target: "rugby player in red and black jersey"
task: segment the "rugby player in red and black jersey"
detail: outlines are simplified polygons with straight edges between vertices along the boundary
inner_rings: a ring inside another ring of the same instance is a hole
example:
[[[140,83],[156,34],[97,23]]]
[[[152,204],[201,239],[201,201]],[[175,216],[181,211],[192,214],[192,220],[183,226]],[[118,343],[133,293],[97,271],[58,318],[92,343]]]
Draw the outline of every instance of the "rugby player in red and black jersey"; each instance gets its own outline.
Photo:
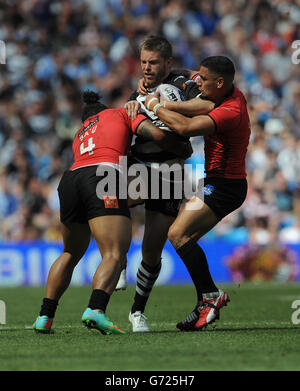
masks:
[[[234,65],[231,60],[224,56],[213,56],[205,59],[201,62],[197,84],[203,98],[207,99],[214,103],[211,111],[206,115],[197,115],[197,107],[202,104],[197,98],[186,102],[160,102],[161,106],[158,105],[158,93],[155,100],[152,95],[147,98],[145,103],[149,110],[156,106],[156,113],[162,121],[180,135],[189,137],[204,136],[205,144],[205,173],[204,186],[200,193],[189,200],[169,230],[168,237],[186,266],[194,283],[197,293],[197,306],[188,317],[176,326],[181,330],[199,330],[218,319],[220,310],[229,300],[228,295],[217,288],[211,276],[205,254],[197,241],[217,224],[224,217],[241,206],[247,195],[247,186],[245,162],[250,135],[250,124],[245,97],[240,90],[233,85],[235,70]]]
[[[182,141],[174,134],[167,134],[155,126],[143,115],[138,115],[134,121],[129,118],[124,108],[109,109],[99,101],[99,95],[93,92],[86,92],[84,96],[85,106],[82,117],[83,124],[76,134],[73,143],[74,164],[63,175],[58,187],[61,224],[64,248],[61,254],[55,261],[50,269],[47,281],[46,290],[40,313],[33,326],[36,331],[49,334],[59,300],[70,283],[74,268],[86,252],[92,235],[97,242],[102,258],[93,278],[91,295],[88,306],[82,316],[82,322],[88,327],[96,328],[104,334],[125,334],[107,318],[105,313],[110,297],[116,286],[131,240],[131,221],[126,196],[121,198],[118,186],[120,176],[128,174],[121,171],[120,158],[128,154],[133,134],[137,134],[154,141],[167,150],[175,150],[184,158],[189,157],[192,151],[190,144]],[[110,184],[106,181],[107,186],[98,186],[111,170],[115,174]]]

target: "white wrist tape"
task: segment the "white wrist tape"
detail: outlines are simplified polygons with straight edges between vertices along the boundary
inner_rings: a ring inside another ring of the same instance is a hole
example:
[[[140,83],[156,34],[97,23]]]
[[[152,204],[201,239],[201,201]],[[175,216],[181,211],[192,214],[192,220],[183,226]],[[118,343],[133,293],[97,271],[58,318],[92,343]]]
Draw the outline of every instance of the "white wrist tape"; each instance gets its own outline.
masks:
[[[158,103],[154,106],[153,111],[156,116],[157,109],[160,107],[162,107],[162,104]]]
[[[149,111],[150,109],[149,107],[150,105],[153,100],[158,100],[156,101],[160,100],[156,97],[151,98],[148,102],[147,105],[148,106],[146,106]]]

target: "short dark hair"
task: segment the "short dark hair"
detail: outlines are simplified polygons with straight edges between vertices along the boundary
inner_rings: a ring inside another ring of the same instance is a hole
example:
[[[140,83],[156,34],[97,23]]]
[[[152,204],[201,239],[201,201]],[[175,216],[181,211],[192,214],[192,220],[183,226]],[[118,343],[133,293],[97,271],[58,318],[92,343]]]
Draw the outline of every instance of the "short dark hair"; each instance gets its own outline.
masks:
[[[98,101],[103,97],[97,93],[96,92],[87,90],[83,92],[83,96],[82,97],[85,104],[82,114],[82,122],[84,122],[88,117],[92,116],[105,109],[107,109],[107,106]]]
[[[235,72],[235,68],[233,63],[228,57],[224,56],[210,56],[201,61],[200,66],[206,67],[207,69],[216,74],[225,78],[229,78],[233,80],[234,78]]]
[[[169,41],[165,38],[161,36],[157,36],[151,35],[147,37],[146,37],[142,43],[141,46],[140,50],[144,50],[157,52],[165,59],[171,58],[173,54],[172,51],[172,46]]]

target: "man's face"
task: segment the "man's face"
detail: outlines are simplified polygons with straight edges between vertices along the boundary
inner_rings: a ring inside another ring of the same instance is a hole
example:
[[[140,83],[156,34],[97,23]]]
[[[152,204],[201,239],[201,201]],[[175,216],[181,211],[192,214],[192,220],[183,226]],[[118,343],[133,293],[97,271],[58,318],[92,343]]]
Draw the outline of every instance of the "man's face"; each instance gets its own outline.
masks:
[[[200,76],[197,82],[198,88],[201,93],[202,93],[202,97],[212,100],[213,100],[217,97],[219,92],[219,88],[223,86],[224,82],[223,78],[218,76],[210,71],[206,67],[202,66],[201,65],[199,72],[199,76]]]
[[[170,71],[172,62],[172,58],[164,59],[158,52],[143,50],[142,48],[140,55],[141,67],[145,84],[149,88],[153,88],[159,85],[165,77],[167,77]]]

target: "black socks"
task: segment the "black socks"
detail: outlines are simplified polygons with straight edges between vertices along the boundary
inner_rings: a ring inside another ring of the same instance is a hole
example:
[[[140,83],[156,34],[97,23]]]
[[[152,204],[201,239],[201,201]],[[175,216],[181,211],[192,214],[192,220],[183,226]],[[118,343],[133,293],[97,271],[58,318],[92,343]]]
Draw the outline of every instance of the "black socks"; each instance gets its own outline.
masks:
[[[103,290],[99,289],[94,289],[92,292],[88,306],[89,308],[93,310],[96,309],[101,310],[104,314],[110,298],[110,295]]]
[[[49,318],[54,318],[55,314],[58,304],[58,300],[55,300],[47,298],[43,298],[43,300],[39,316],[47,315]]]
[[[99,289],[96,289],[92,291],[92,292],[88,306],[88,307],[92,309],[92,310],[97,309],[104,313],[105,313],[110,297],[110,295],[104,291]],[[43,300],[41,308],[39,315],[41,316],[45,315],[49,317],[50,318],[54,318],[55,314],[58,304],[58,300],[55,300],[47,298],[43,298]]]
[[[197,293],[198,302],[202,300],[202,294],[204,293],[215,292],[219,289],[216,287],[210,274],[206,256],[202,249],[195,240],[191,239],[177,250],[178,254],[186,266],[195,286]]]

